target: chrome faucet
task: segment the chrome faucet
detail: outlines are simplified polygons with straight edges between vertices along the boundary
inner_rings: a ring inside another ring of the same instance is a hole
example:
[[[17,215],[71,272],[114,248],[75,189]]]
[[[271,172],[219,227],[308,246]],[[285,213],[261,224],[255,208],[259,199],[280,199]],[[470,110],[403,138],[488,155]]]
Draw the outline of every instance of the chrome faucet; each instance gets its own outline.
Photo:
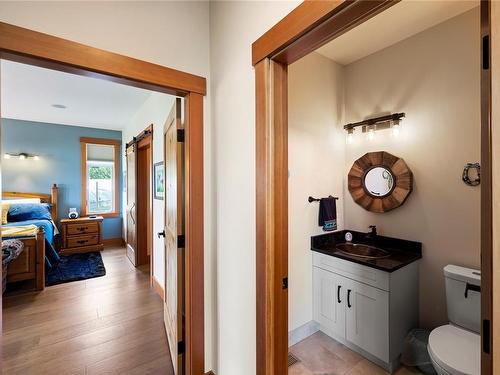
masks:
[[[377,235],[377,229],[375,225],[371,225],[369,226],[370,230],[366,235],[366,238],[369,239],[374,239]]]

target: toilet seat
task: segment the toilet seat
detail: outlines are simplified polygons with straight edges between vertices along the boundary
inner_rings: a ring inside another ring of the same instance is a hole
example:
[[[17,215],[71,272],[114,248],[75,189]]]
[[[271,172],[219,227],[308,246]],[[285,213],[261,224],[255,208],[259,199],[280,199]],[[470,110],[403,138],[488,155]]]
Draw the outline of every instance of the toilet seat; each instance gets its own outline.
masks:
[[[429,336],[428,351],[431,358],[437,365],[451,375],[480,375],[480,335],[450,324],[435,328]]]

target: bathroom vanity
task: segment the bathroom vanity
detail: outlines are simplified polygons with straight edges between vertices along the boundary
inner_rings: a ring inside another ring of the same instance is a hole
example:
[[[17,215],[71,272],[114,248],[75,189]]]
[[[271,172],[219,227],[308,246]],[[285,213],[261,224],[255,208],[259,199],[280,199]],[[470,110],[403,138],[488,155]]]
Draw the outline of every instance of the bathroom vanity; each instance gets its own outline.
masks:
[[[419,300],[418,289],[418,261],[421,257],[421,243],[376,235],[376,230],[369,234],[353,231],[340,231],[312,237],[311,246],[313,253],[313,317],[323,332],[391,372],[399,368],[399,360],[404,340],[410,329],[418,327]]]

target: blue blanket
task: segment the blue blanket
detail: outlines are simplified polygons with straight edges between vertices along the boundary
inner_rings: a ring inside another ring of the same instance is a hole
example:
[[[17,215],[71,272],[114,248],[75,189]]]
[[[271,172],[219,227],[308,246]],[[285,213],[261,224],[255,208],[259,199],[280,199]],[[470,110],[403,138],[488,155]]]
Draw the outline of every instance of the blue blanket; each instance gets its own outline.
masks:
[[[38,219],[34,220],[29,220],[13,222],[6,223],[2,226],[12,226],[35,225],[38,227],[43,227],[45,234],[45,257],[46,273],[55,265],[60,262],[60,258],[53,246],[54,234],[54,228],[52,223],[50,220],[42,219]]]

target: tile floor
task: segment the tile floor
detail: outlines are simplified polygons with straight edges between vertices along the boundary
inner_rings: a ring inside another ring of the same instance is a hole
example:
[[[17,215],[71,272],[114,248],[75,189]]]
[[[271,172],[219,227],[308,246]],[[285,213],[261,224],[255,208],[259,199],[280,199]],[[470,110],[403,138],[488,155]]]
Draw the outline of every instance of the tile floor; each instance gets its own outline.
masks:
[[[374,364],[345,346],[332,339],[322,332],[318,332],[289,348],[291,352],[301,361],[288,368],[288,375],[384,375],[389,374],[385,370]],[[402,367],[394,375],[421,375],[422,373],[415,369]]]

